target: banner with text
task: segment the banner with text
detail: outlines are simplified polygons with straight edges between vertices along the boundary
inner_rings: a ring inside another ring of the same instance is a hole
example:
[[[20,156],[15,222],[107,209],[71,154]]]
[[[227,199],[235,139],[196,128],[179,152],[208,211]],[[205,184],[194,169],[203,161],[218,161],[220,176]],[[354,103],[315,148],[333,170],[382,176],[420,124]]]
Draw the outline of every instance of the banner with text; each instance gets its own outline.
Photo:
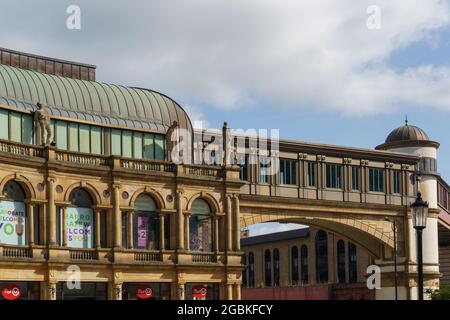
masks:
[[[19,245],[26,245],[26,217],[25,204],[22,202],[10,201],[4,200],[6,201],[0,201],[0,243],[6,244]]]
[[[66,228],[67,246],[75,248],[94,248],[93,226],[94,222],[93,214],[93,210],[89,208],[68,207],[66,213]]]

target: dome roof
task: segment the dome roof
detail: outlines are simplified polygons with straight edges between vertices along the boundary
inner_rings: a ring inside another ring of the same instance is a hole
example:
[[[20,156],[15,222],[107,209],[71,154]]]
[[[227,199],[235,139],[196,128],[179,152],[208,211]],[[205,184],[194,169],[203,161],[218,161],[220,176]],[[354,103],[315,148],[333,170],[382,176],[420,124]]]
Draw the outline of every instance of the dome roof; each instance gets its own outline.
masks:
[[[417,126],[409,125],[406,120],[404,125],[393,130],[391,132],[387,137],[384,144],[377,146],[376,149],[386,149],[402,147],[413,146],[433,146],[438,147],[439,145],[437,142],[431,141],[425,131],[418,127]]]
[[[38,101],[47,108],[50,114],[56,117],[70,118],[97,123],[109,126],[116,126],[147,130],[164,134],[176,119],[180,127],[192,131],[192,125],[186,112],[173,99],[154,91],[149,90],[102,83],[91,81],[79,80],[21,69],[0,64],[0,103],[18,109],[34,111]]]
[[[406,124],[403,126],[399,127],[395,129],[390,133],[386,139],[385,143],[389,143],[399,141],[429,141],[429,137],[428,136],[423,130],[416,126]]]

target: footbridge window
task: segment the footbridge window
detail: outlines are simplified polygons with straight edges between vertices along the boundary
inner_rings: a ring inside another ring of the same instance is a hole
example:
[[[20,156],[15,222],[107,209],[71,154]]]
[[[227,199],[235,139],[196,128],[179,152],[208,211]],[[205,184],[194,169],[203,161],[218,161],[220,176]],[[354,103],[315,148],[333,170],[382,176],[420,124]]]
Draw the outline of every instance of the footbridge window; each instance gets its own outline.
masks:
[[[369,191],[376,192],[384,192],[384,169],[370,168],[369,171]]]
[[[315,243],[316,249],[316,279],[317,283],[328,283],[328,251],[327,238],[327,234],[324,230],[319,230],[316,235]]]
[[[213,218],[211,209],[209,205],[205,200],[201,199],[196,199],[192,205],[192,213],[189,219],[189,240],[190,250],[195,251],[199,251],[212,252],[213,250],[212,218]]]
[[[3,192],[4,197],[0,202],[0,243],[4,244],[19,245],[26,245],[28,240],[26,234],[28,226],[25,200],[26,196],[24,191],[18,183],[14,181],[9,181],[5,186]]]
[[[338,189],[342,188],[342,166],[338,165],[326,165],[326,187],[329,188],[333,188]]]
[[[297,162],[296,160],[284,159],[280,159],[280,184],[285,185],[296,185],[297,183]]]

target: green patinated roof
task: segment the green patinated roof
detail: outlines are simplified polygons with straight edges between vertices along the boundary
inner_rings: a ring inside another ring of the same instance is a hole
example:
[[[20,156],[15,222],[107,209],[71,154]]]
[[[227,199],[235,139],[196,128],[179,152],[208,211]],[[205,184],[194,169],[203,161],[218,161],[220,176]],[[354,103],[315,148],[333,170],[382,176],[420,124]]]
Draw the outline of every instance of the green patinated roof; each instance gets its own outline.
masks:
[[[173,100],[162,94],[149,90],[68,78],[21,69],[0,64],[0,104],[6,104],[13,107],[32,111],[36,109],[36,102],[41,102],[49,111],[52,115],[90,121],[109,125],[126,126],[131,128],[148,129],[161,132],[165,132],[175,119],[182,128],[193,130],[187,113]]]

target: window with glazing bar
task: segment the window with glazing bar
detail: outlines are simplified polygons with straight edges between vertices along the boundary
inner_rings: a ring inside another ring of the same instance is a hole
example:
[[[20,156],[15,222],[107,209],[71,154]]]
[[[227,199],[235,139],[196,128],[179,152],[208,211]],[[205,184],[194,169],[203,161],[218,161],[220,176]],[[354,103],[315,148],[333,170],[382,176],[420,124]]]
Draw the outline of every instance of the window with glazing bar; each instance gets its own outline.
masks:
[[[376,192],[384,192],[384,169],[370,168],[369,171],[369,191]]]
[[[393,171],[393,193],[398,194],[402,193],[401,192],[401,171],[397,170]]]
[[[352,179],[352,190],[359,190],[360,183],[359,182],[359,167],[353,167],[355,166],[351,167]]]
[[[342,188],[342,169],[340,165],[328,164],[326,166],[326,187],[329,188],[335,188],[337,189]]]
[[[314,187],[316,186],[315,179],[315,163],[313,162],[307,162],[307,186],[310,187]]]
[[[295,160],[284,159],[280,159],[280,184],[289,185],[296,185],[297,183],[297,161]]]

